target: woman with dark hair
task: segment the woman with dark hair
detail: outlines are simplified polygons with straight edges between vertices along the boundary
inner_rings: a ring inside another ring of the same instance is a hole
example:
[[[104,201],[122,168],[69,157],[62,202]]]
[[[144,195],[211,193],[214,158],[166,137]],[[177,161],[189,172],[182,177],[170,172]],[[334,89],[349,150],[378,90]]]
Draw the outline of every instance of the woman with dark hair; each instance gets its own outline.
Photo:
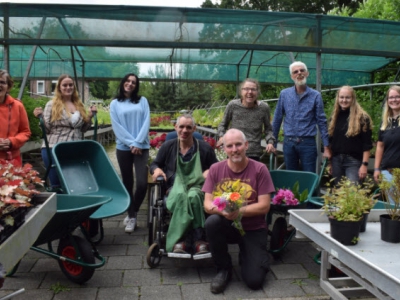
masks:
[[[368,162],[372,145],[372,121],[370,117],[362,108],[356,100],[356,94],[353,88],[349,86],[343,86],[337,92],[334,107],[328,129],[332,155],[332,166],[331,173],[337,185],[343,176],[356,183],[360,183],[366,177]]]
[[[386,95],[386,99],[382,115],[382,121],[379,133],[375,157],[374,176],[374,180],[378,182],[381,174],[385,179],[385,180],[390,182],[392,179],[392,168],[400,168],[400,93],[400,86],[394,85],[389,88]],[[394,200],[389,198],[390,202],[394,204]]]
[[[50,148],[54,147],[57,143],[62,142],[82,140],[82,133],[86,132],[91,127],[93,114],[97,110],[95,106],[91,106],[89,112],[86,112],[86,109],[78,94],[75,83],[72,77],[66,74],[62,74],[58,78],[54,93],[53,99],[47,102],[44,110],[40,107],[35,108],[33,113],[37,117],[43,114],[43,119],[46,130],[47,137]],[[51,168],[49,172],[49,179],[53,188],[61,186],[55,168]],[[45,143],[43,142],[41,152],[42,158],[47,168],[50,164]]]
[[[9,95],[9,92],[13,86],[13,81],[7,70],[0,70],[0,146],[0,159],[5,159],[11,161],[18,166],[22,166],[22,161],[20,153],[20,149],[29,139],[31,134],[29,126],[29,123],[26,111],[22,103]]]
[[[272,127],[270,121],[270,109],[267,103],[262,102],[257,100],[260,94],[260,86],[257,80],[249,78],[247,78],[240,84],[240,91],[241,99],[235,99],[229,102],[225,110],[223,118],[218,127],[218,136],[220,137],[217,144],[217,148],[223,144],[223,136],[229,128],[233,128],[241,130],[245,135],[248,142],[247,156],[255,160],[259,161],[263,151],[261,144],[262,134],[265,133],[265,139],[267,144],[266,149],[267,152],[275,152],[274,143],[276,142],[272,132]]]
[[[117,97],[111,102],[110,107],[111,120],[113,129],[116,136],[116,156],[121,172],[123,183],[130,196],[130,205],[128,211],[128,215],[124,220],[125,232],[133,232],[136,226],[136,221],[137,213],[145,197],[147,190],[147,165],[148,161],[150,144],[148,135],[150,127],[150,111],[147,99],[139,94],[140,79],[136,75],[131,73],[124,76],[119,85]],[[135,168],[136,190],[133,196],[134,179],[133,172],[133,165]]]

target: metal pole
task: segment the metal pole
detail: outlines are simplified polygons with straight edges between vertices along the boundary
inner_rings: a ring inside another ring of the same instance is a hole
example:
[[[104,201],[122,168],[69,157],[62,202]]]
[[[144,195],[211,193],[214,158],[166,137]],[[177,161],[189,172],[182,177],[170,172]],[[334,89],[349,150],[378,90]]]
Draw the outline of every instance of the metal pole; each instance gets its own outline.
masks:
[[[28,75],[29,77],[30,72],[36,52],[38,46],[36,45],[34,45],[29,59],[27,67],[24,74],[23,78],[18,95],[18,99],[22,99],[23,93],[27,81]],[[46,17],[43,17],[40,26],[38,33],[36,38],[38,39],[40,38],[43,31],[44,26],[46,19]]]
[[[6,3],[4,6],[4,33],[3,35],[5,40],[8,40],[9,36],[9,4]],[[4,42],[4,46],[3,47],[4,51],[3,64],[3,69],[4,69],[11,73],[11,72],[9,69],[9,46],[7,42]]]
[[[319,53],[316,53],[316,88],[320,93],[321,91],[321,65],[322,67],[321,58],[321,52],[317,52]],[[321,135],[320,130],[317,130],[317,134],[316,138],[317,144],[317,154],[316,173],[318,174],[320,173],[321,165]],[[321,44],[322,39],[321,22],[320,17],[317,17],[316,41],[316,44],[320,46]]]

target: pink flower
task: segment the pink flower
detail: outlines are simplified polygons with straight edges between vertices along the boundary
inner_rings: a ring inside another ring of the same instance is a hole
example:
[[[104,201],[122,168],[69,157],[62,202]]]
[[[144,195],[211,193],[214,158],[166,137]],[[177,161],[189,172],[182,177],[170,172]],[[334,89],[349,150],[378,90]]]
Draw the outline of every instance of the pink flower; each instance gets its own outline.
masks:
[[[218,197],[214,199],[213,204],[217,206],[219,211],[221,211],[225,209],[226,205],[226,199],[223,197]]]
[[[290,205],[298,205],[299,203],[298,199],[295,198],[293,192],[287,189],[279,189],[272,200],[272,204],[277,205],[283,205],[281,204]]]

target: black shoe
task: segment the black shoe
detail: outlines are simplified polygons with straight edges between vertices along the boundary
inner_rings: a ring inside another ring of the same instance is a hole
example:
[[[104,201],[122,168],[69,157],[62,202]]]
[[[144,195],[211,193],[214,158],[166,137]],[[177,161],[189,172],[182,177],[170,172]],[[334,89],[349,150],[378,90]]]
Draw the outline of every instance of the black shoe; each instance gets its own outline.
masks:
[[[231,279],[232,275],[232,268],[228,269],[223,269],[219,270],[217,274],[212,281],[210,289],[213,294],[218,294],[223,292]]]

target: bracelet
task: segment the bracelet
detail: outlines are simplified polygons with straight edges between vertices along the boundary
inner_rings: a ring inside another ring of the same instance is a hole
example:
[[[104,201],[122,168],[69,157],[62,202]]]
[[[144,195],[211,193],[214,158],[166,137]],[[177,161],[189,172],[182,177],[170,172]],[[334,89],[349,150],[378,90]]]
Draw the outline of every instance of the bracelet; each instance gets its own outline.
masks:
[[[381,169],[379,168],[374,168],[374,171],[381,171]]]

